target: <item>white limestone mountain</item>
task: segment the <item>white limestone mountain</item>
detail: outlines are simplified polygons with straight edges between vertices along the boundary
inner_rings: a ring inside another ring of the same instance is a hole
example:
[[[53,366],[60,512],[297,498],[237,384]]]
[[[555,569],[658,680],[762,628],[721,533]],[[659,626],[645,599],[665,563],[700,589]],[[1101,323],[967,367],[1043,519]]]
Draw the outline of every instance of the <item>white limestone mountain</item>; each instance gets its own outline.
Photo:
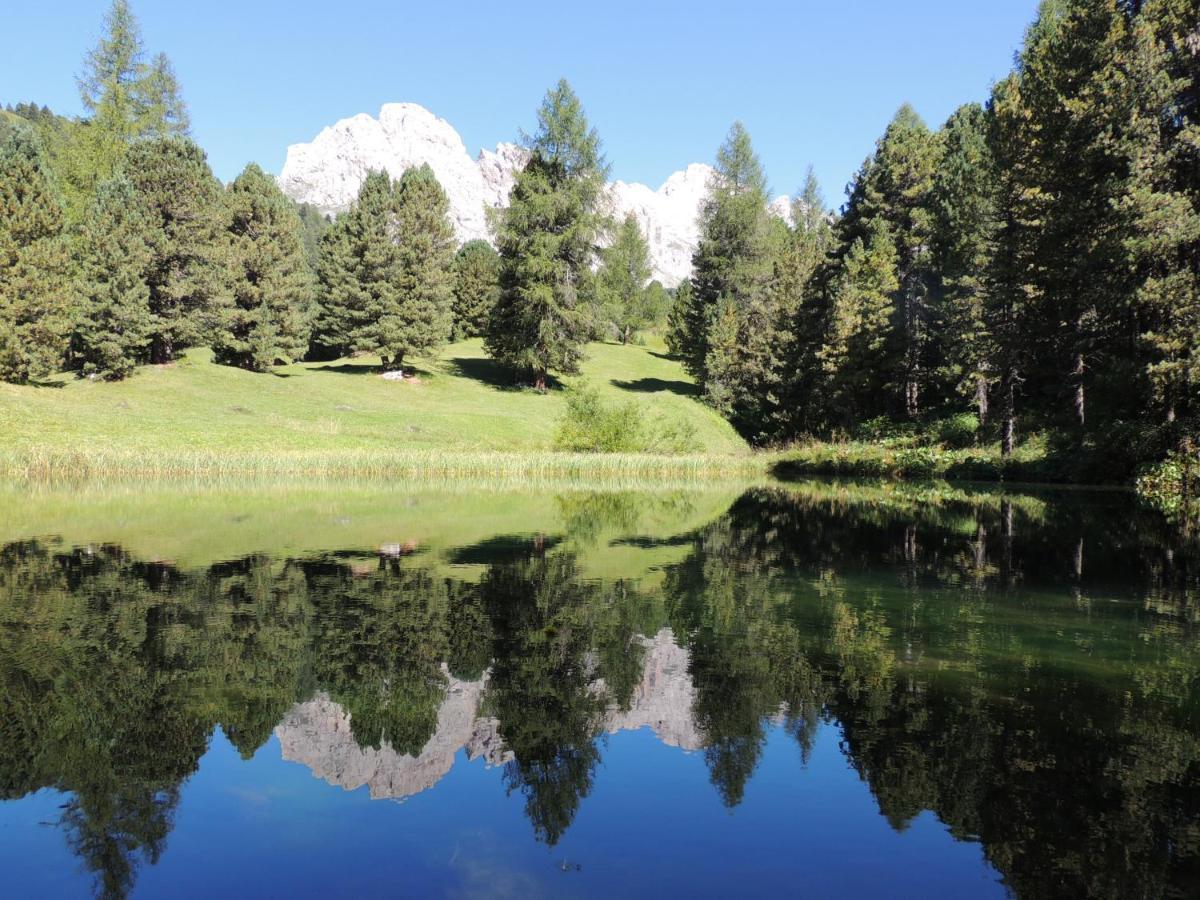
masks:
[[[479,714],[488,679],[461,681],[442,669],[448,686],[438,713],[435,731],[417,756],[399,753],[385,742],[378,749],[362,749],[353,736],[348,712],[323,693],[295,705],[275,730],[284,760],[300,763],[325,782],[351,791],[366,786],[373,799],[404,799],[431,788],[449,772],[461,750],[468,760],[482,759],[487,766],[503,764],[513,758],[503,742],[496,719]],[[664,629],[652,638],[641,638],[645,651],[643,675],[626,710],[610,707],[599,727],[606,733],[650,728],[665,745],[691,751],[702,749],[705,741],[693,718],[695,691],[690,675],[688,650],[678,647],[670,630]],[[604,683],[597,681],[591,688],[602,693]]]
[[[362,113],[327,127],[310,143],[291,145],[278,180],[283,191],[296,202],[309,203],[328,215],[348,209],[368,171],[381,168],[396,178],[411,166],[429,163],[446,191],[458,241],[490,237],[486,210],[506,206],[516,172],[526,162],[526,150],[512,143],[499,143],[494,151],[482,150],[473,160],[456,130],[447,122],[416,103],[395,103],[383,105],[377,119]],[[633,211],[648,239],[653,277],[671,288],[690,275],[692,254],[698,242],[698,215],[713,168],[697,162],[671,175],[657,191],[640,183],[612,182],[607,188],[612,214],[619,219]],[[791,207],[788,198],[782,196],[771,202],[771,211],[786,218]]]

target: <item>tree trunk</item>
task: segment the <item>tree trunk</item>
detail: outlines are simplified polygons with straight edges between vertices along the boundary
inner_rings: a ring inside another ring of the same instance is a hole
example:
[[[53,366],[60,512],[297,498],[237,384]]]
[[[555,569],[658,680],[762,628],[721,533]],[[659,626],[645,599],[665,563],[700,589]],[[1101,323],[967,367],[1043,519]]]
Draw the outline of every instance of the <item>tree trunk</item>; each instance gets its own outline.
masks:
[[[1081,429],[1085,424],[1085,389],[1084,384],[1085,362],[1083,354],[1077,353],[1075,359],[1075,363],[1073,372],[1074,384],[1074,396],[1073,403],[1075,416]]]
[[[1010,369],[1005,373],[1002,384],[1002,425],[1001,450],[1003,458],[1011,457],[1014,447],[1015,417],[1014,386],[1014,375]]]
[[[977,374],[976,379],[975,401],[977,408],[977,414],[980,428],[986,427],[988,416],[988,403],[989,403],[987,379],[983,374]]]
[[[545,370],[540,370],[536,373],[534,385],[535,389],[541,392],[545,392],[547,379],[547,374]]]

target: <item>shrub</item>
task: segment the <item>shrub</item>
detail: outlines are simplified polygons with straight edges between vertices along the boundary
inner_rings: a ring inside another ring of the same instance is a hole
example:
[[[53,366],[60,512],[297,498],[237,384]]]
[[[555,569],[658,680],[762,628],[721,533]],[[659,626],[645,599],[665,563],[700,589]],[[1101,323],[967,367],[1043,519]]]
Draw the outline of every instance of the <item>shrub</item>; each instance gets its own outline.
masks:
[[[579,452],[620,453],[648,452],[661,454],[691,452],[699,449],[695,426],[689,421],[674,420],[650,421],[642,408],[634,401],[605,403],[598,390],[586,382],[567,388],[567,408],[559,424],[555,440],[556,449]]]
[[[964,413],[940,420],[935,423],[934,430],[937,442],[950,449],[963,449],[974,445],[980,427],[978,417],[972,413]]]

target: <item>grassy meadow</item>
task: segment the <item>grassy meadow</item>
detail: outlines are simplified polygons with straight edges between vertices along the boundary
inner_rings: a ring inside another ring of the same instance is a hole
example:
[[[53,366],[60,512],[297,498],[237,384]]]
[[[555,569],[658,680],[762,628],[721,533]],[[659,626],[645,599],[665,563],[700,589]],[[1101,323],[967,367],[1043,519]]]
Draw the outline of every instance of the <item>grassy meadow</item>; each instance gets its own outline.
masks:
[[[604,478],[694,478],[713,472],[744,473],[755,468],[748,446],[727,422],[700,402],[694,383],[660,345],[591,344],[581,375],[564,382],[586,380],[609,402],[636,402],[641,416],[654,421],[690,422],[694,429],[694,452],[670,458],[553,453],[554,435],[567,404],[561,381],[544,394],[514,385],[507,372],[485,356],[480,340],[447,345],[437,357],[413,360],[404,381],[384,380],[373,358],[295,364],[261,375],[214,363],[208,350],[195,350],[173,365],[143,367],[123,382],[88,381],[66,373],[34,387],[0,384],[0,466],[11,475],[184,475],[189,474],[388,475],[463,477],[510,471],[520,477],[575,478],[591,470]]]

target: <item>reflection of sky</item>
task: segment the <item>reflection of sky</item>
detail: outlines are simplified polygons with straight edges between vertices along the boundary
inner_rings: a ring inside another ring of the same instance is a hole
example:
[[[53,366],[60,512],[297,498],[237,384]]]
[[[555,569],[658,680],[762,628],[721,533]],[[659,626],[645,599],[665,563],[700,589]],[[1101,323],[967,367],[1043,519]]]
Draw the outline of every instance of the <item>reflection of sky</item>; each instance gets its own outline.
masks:
[[[247,763],[217,731],[197,773],[185,784],[165,853],[157,865],[140,868],[134,896],[604,896],[662,895],[664,887],[679,896],[1002,896],[1004,892],[976,844],[956,843],[932,814],[924,813],[899,834],[887,824],[868,789],[846,763],[836,725],[822,725],[806,769],[793,736],[769,726],[766,747],[738,808],[724,808],[700,753],[687,754],[659,743],[647,728],[606,737],[592,790],[558,847],[548,848],[535,842],[520,793],[507,796],[499,769],[468,762],[462,752],[450,772],[432,789],[401,802],[370,800],[366,787],[350,793],[317,779],[304,767],[283,761],[274,736]],[[86,895],[90,887],[57,827],[36,823],[57,821],[64,796],[44,790],[22,800],[0,805],[0,861],[9,897]]]

